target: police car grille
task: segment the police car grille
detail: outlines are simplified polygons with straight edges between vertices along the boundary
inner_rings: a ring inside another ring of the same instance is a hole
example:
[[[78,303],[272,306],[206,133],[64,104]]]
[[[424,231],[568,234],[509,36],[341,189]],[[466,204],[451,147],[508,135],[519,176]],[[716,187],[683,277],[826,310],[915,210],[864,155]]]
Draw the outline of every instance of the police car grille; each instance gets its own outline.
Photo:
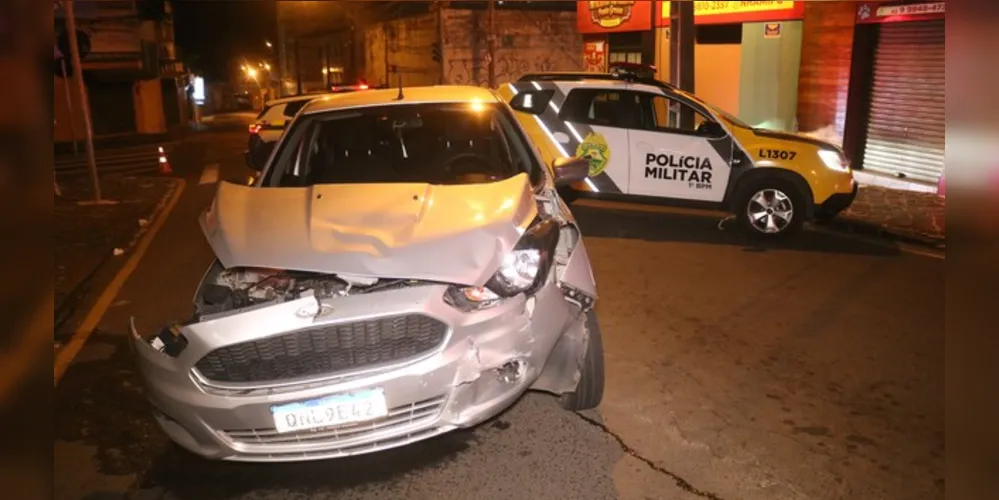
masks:
[[[403,315],[306,329],[219,348],[206,355],[195,365],[201,376],[210,381],[228,383],[271,382],[325,375],[409,359],[433,351],[443,343],[447,332],[447,325],[433,318],[421,315]]]

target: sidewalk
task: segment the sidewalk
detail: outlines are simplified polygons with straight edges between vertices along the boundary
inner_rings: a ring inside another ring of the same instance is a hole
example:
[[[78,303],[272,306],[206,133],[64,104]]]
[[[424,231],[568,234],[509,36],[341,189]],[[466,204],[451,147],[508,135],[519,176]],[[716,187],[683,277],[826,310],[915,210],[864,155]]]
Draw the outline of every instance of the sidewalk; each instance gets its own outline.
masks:
[[[88,201],[91,196],[89,177],[82,176],[59,181],[63,196],[55,198],[55,316],[54,320],[57,341],[65,332],[60,331],[65,322],[76,312],[79,305],[87,298],[94,278],[101,269],[124,257],[115,255],[117,249],[124,253],[138,240],[179,184],[178,179],[167,177],[145,177],[107,176],[101,178],[102,198],[119,202],[111,205],[80,205],[78,201]]]
[[[945,213],[945,199],[931,192],[923,192],[889,188],[880,186],[862,184],[855,201],[849,208],[828,224],[828,226],[850,232],[875,235],[912,243],[944,248],[946,240]]]

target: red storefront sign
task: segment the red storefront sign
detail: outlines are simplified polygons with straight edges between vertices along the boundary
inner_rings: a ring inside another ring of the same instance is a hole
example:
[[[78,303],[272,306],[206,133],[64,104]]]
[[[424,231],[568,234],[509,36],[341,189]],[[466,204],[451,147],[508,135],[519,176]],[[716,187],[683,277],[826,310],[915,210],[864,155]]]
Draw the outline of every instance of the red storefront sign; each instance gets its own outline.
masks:
[[[650,29],[651,19],[652,2],[648,0],[638,0],[636,1],[583,1],[577,2],[577,27],[579,32],[583,34],[598,34],[634,31],[642,31]]]
[[[945,2],[937,2],[915,3],[904,4],[881,2],[863,2],[858,5],[856,23],[863,24],[942,19],[945,13]]]
[[[797,20],[803,19],[805,6],[803,1],[777,0],[773,1],[694,1],[694,20],[696,25],[709,24],[721,24],[755,22],[771,22]],[[659,1],[657,26],[668,26],[670,22],[670,1]]]

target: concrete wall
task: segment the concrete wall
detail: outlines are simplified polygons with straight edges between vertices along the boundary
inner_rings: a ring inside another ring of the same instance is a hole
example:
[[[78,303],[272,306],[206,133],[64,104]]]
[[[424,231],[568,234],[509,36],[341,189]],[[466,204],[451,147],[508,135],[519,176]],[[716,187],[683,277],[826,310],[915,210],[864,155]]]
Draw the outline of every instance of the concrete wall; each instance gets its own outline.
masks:
[[[789,21],[779,23],[747,23],[743,25],[742,53],[740,77],[740,96],[738,117],[750,125],[777,130],[796,131],[799,71],[802,45],[802,21]],[[765,36],[764,31],[767,24],[779,25],[779,36]]]
[[[141,134],[154,134],[167,132],[163,106],[161,79],[157,79],[137,80],[133,87],[133,97],[135,109],[135,115],[136,131]]]
[[[436,14],[426,14],[377,24],[366,29],[364,34],[365,46],[365,74],[370,85],[388,85],[393,87],[398,85],[398,76],[402,77],[403,86],[417,86],[434,85],[439,83],[440,67],[432,58],[432,45],[437,39],[437,21]],[[389,74],[394,67],[397,74]]]
[[[576,12],[560,12],[496,10],[495,30],[497,34],[495,70],[497,85],[515,80],[527,72],[542,71],[581,71],[585,68],[582,37],[576,30]],[[488,53],[486,11],[456,10],[446,10],[444,37],[444,61],[446,82],[453,84],[466,84],[486,86],[488,82],[488,70],[485,57]]]

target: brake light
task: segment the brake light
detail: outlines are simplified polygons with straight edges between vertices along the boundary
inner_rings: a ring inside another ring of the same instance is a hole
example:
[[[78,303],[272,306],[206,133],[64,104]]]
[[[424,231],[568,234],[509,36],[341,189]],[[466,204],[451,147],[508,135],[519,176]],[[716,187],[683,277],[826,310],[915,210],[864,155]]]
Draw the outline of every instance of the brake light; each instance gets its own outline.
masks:
[[[359,89],[362,90],[366,90],[370,87],[367,84],[363,83],[362,82],[359,86]]]
[[[262,129],[261,125],[257,124],[251,124],[249,127],[249,133],[252,134],[256,134]]]

